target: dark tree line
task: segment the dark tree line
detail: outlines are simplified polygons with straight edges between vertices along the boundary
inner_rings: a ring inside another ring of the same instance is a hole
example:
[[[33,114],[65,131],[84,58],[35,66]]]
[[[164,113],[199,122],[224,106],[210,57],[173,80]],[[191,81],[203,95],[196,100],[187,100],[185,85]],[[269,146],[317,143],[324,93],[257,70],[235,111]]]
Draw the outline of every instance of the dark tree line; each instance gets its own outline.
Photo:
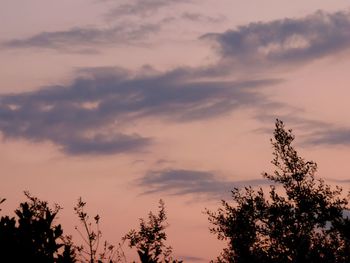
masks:
[[[81,237],[83,241],[83,245],[77,245],[73,244],[71,236],[64,235],[60,224],[55,225],[55,219],[58,213],[61,208],[56,204],[53,209],[49,207],[47,202],[42,201],[26,192],[24,193],[28,200],[20,204],[19,208],[15,210],[16,217],[2,216],[0,220],[0,262],[19,263],[27,262],[44,263],[74,263],[78,262],[91,263],[104,263],[127,262],[126,258],[122,249],[121,244],[117,246],[112,245],[105,241],[101,244],[102,233],[99,229],[99,222],[100,218],[98,214],[92,218],[84,211],[86,204],[80,197],[74,209],[82,227],[76,227],[77,232]],[[160,199],[158,214],[148,213],[148,220],[140,219],[139,230],[131,229],[122,239],[123,242],[128,242],[129,248],[136,248],[141,263],[155,263],[159,262],[172,263],[182,263],[172,257],[172,248],[165,243],[167,238],[165,230],[168,225],[165,209],[164,202]],[[1,198],[0,204],[6,200]]]
[[[271,182],[267,193],[261,188],[255,188],[248,186],[243,189],[232,189],[232,201],[222,201],[222,206],[216,211],[206,211],[211,225],[210,231],[219,239],[227,242],[227,246],[214,262],[243,263],[317,263],[341,263],[350,262],[350,220],[345,213],[349,211],[348,203],[349,197],[344,195],[341,188],[337,187],[333,189],[322,180],[315,177],[317,166],[314,162],[305,160],[299,156],[292,144],[294,137],[291,130],[286,130],[282,121],[277,120],[273,138],[271,142],[274,150],[272,163],[276,168],[273,174],[263,173],[264,177]],[[25,192],[26,200],[15,211],[15,217],[4,216],[0,217],[0,262],[72,263],[77,262],[104,263],[127,262],[120,244],[116,247],[101,239],[103,235],[99,229],[99,215],[92,218],[84,211],[86,203],[79,199],[74,209],[81,225],[76,228],[83,241],[82,245],[73,244],[71,237],[64,235],[61,225],[55,222],[57,214],[61,208],[57,204],[51,209],[47,203]],[[164,203],[160,201],[158,214],[149,213],[147,219],[140,219],[139,229],[132,229],[121,239],[137,251],[141,263],[178,263],[182,262],[172,257],[172,248],[166,245],[167,236],[165,230],[168,225]],[[0,199],[1,205],[6,199]]]
[[[56,205],[52,210],[46,202],[42,201],[25,192],[28,201],[21,203],[18,209],[15,211],[16,217],[2,216],[0,220],[0,262],[35,262],[40,263],[53,262],[62,263],[75,262],[75,254],[73,246],[69,237],[63,236],[63,231],[61,225],[55,225],[54,220],[61,207]]]

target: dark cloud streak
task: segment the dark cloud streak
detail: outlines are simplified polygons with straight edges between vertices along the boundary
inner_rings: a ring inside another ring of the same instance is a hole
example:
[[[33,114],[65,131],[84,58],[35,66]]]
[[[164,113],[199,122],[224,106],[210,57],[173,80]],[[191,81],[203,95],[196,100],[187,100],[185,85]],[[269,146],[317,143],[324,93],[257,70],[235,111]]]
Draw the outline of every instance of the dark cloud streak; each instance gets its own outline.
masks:
[[[222,22],[227,19],[224,16],[214,17],[209,16],[198,13],[194,13],[186,12],[182,14],[181,17],[183,19],[189,20],[195,22],[200,22],[215,23],[213,24]]]
[[[329,127],[330,125],[328,127],[321,130],[318,130],[313,132],[309,135],[305,141],[306,144],[310,146],[326,145],[329,146],[350,146],[350,128],[342,127]]]
[[[52,49],[64,52],[82,53],[93,54],[99,52],[98,46],[112,46],[132,44],[138,44],[143,42],[151,35],[159,31],[160,29],[160,25],[154,24],[149,24],[137,25],[129,23],[130,24],[122,24],[109,28],[82,27],[72,28],[64,31],[44,32],[37,34],[27,38],[13,39],[1,43],[1,47],[14,49],[25,48],[29,48]]]
[[[181,195],[198,194],[211,197],[220,197],[228,193],[235,188],[240,188],[248,186],[259,186],[267,184],[269,182],[264,179],[237,181],[232,181],[225,179],[218,178],[213,172],[178,169],[166,169],[168,170],[154,171],[149,172],[145,175],[137,182],[140,187],[148,189],[143,194],[149,194],[161,192],[173,195]]]
[[[152,118],[180,122],[212,118],[233,111],[244,108],[256,108],[269,101],[261,91],[262,87],[276,84],[279,80],[220,81],[203,80],[189,69],[179,69],[167,72],[150,75],[137,75],[124,69],[100,68],[80,70],[80,75],[71,84],[64,86],[51,86],[35,91],[16,94],[9,94],[0,96],[0,129],[6,138],[24,138],[34,141],[50,141],[56,144],[65,152],[69,154],[103,154],[120,153],[141,150],[153,141],[149,138],[145,138],[138,134],[126,134],[121,132],[130,122]]]
[[[140,0],[136,0],[134,1],[128,1],[132,3],[129,3],[120,5],[114,8],[110,11],[107,13],[106,17],[109,19],[119,19],[120,17],[131,16],[140,16],[142,17],[154,15],[159,9],[169,6],[174,5],[181,3],[185,3],[192,2],[189,0],[146,0],[148,1]]]
[[[257,114],[255,118],[261,122],[267,124],[268,126],[257,129],[256,132],[261,132],[270,134],[273,132],[271,128],[271,123],[277,118],[282,120],[295,129],[303,134],[298,138],[301,138],[300,146],[304,147],[329,146],[342,146],[346,147],[350,146],[350,128],[342,125],[330,123],[331,122],[310,119],[303,117],[304,111],[299,110],[295,110],[288,114],[275,114],[275,115],[264,113]],[[279,108],[283,108],[282,106]]]

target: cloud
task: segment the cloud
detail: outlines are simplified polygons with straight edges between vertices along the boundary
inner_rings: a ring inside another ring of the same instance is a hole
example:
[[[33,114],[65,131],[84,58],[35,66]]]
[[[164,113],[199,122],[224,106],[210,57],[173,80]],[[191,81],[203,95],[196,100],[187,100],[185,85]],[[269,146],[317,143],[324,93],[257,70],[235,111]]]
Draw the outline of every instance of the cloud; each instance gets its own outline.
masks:
[[[2,48],[32,48],[51,49],[68,52],[87,53],[97,53],[98,51],[97,47],[101,45],[106,46],[113,46],[139,43],[143,41],[153,34],[160,30],[160,24],[148,24],[138,25],[130,23],[126,24],[120,24],[120,25],[108,28],[82,27],[71,28],[71,29],[65,31],[43,32],[27,38],[15,39],[9,40],[1,43]]]
[[[203,262],[207,260],[201,257],[189,256],[179,256],[180,259],[186,262]]]
[[[327,13],[319,11],[311,15],[302,18],[286,19],[264,22],[251,23],[223,33],[212,33],[206,34],[201,38],[214,40],[217,45],[217,49],[223,61],[232,65],[235,65],[237,70],[251,68],[262,70],[267,67],[275,67],[288,66],[308,62],[344,51],[350,49],[350,12]]]
[[[145,20],[144,17],[153,15],[160,9],[172,5],[183,3],[188,3],[191,1],[185,0],[137,0],[135,1],[129,1],[125,4],[120,4],[116,7],[111,9],[105,16],[110,20],[118,20],[115,25],[106,27],[85,26],[69,28],[68,30],[41,32],[28,37],[16,38],[7,40],[0,43],[0,48],[13,49],[33,48],[40,49],[52,49],[62,52],[88,54],[95,54],[100,52],[98,47],[102,46],[113,47],[123,45],[134,45],[147,44],[151,36],[161,31],[162,27],[176,19],[168,16],[158,19]],[[141,16],[143,20],[137,19],[128,19],[133,16]],[[99,2],[114,2],[106,0],[99,0]],[[111,24],[109,21],[107,24]]]
[[[205,15],[198,13],[186,12],[181,15],[181,18],[195,22],[200,22],[215,23],[219,23],[224,21],[225,19],[226,21],[226,17],[222,16],[217,17],[213,17]]]
[[[350,179],[338,179],[330,178],[326,178],[326,180],[330,182],[334,182],[342,184],[348,184],[350,183]]]
[[[260,132],[271,134],[273,131],[273,126],[270,125],[277,119],[283,120],[287,125],[298,131],[302,131],[306,132],[311,133],[318,131],[324,130],[332,126],[332,124],[324,121],[312,119],[304,117],[305,115],[305,111],[299,108],[292,107],[287,104],[278,104],[277,102],[276,108],[279,108],[279,111],[276,113],[272,113],[268,110],[264,110],[260,111],[255,115],[255,119],[261,122],[264,125],[255,131]]]
[[[16,94],[5,94],[0,96],[0,130],[5,138],[23,138],[33,141],[49,141],[59,146],[66,154],[102,154],[121,153],[142,150],[152,143],[152,139],[143,137],[140,132],[126,133],[125,130],[130,129],[129,122],[153,118],[165,121],[179,122],[208,119],[239,109],[263,107],[268,101],[261,91],[262,87],[276,84],[278,80],[270,79],[242,81],[223,81],[203,80],[189,69],[181,68],[172,71],[160,73],[137,73],[118,68],[104,68],[80,69],[75,80],[68,85],[56,86],[49,86],[35,91]]]
[[[138,181],[139,186],[148,189],[143,193],[150,194],[160,192],[176,195],[200,194],[206,196],[219,197],[228,193],[235,188],[239,188],[247,186],[259,186],[267,183],[267,180],[263,179],[238,181],[232,181],[225,179],[218,178],[214,173],[206,171],[187,170],[179,169],[167,169],[165,170],[149,172]]]
[[[57,142],[61,144],[62,150],[67,153],[75,155],[82,154],[108,154],[123,153],[135,151],[139,151],[150,143],[152,141],[148,138],[144,138],[138,135],[113,134],[112,136],[103,134],[98,134],[90,138],[85,138],[81,135],[76,136],[60,138],[56,138]]]
[[[347,147],[350,146],[350,128],[345,126],[334,124],[326,121],[310,119],[302,116],[306,113],[301,110],[294,109],[292,112],[283,114],[281,113],[273,115],[268,113],[260,112],[255,116],[256,119],[263,123],[263,127],[256,130],[256,132],[261,132],[271,134],[273,131],[271,124],[274,120],[279,119],[284,121],[289,127],[293,127],[293,130],[297,131],[301,133],[297,143],[301,146],[305,147],[324,146],[343,146]],[[291,110],[292,108],[284,104],[285,108]],[[279,109],[283,109],[283,105],[282,104]]]
[[[146,0],[148,1],[141,0],[137,0],[135,1],[130,1],[129,3],[120,5],[109,11],[106,16],[109,19],[119,19],[120,17],[129,16],[140,16],[142,17],[154,15],[159,9],[172,5],[178,4],[181,3],[187,3],[191,1],[187,0]]]
[[[328,127],[321,130],[315,131],[310,134],[305,141],[306,144],[312,146],[322,145],[333,146],[350,146],[350,128],[342,127],[329,127],[328,125]]]

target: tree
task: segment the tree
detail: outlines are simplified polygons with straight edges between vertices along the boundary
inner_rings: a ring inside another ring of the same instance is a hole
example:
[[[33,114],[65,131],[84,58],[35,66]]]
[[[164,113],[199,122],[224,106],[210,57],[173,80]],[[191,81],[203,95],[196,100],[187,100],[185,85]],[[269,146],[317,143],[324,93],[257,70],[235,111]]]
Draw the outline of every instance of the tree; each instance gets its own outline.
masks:
[[[48,203],[30,195],[27,191],[25,194],[29,201],[21,203],[19,208],[15,211],[16,217],[2,216],[0,220],[0,254],[1,262],[26,262],[49,263],[53,262],[62,263],[71,263],[76,262],[75,257],[75,252],[72,246],[70,237],[63,235],[63,231],[61,225],[55,225],[54,221],[57,214],[61,208],[57,204],[52,210],[48,205]]]
[[[232,262],[236,263],[255,262],[269,262],[273,263],[296,262],[327,262],[331,263],[350,262],[350,220],[343,214],[348,209],[348,198],[344,197],[340,186],[333,189],[321,179],[316,179],[315,174],[317,167],[316,162],[306,161],[300,157],[292,145],[294,138],[291,130],[285,130],[283,122],[277,119],[274,134],[274,138],[271,142],[274,150],[272,164],[277,168],[273,174],[264,173],[263,176],[271,182],[268,196],[266,196],[262,188],[256,190],[249,186],[241,190],[236,188],[232,192],[233,204],[223,200],[222,205],[216,212],[207,211],[209,221],[213,226],[209,229],[221,240],[226,240],[228,245],[217,259],[217,262]]]
[[[99,227],[100,216],[98,214],[93,218],[94,220],[95,230],[89,216],[85,211],[86,202],[79,198],[74,210],[79,219],[81,224],[83,227],[83,234],[76,225],[75,228],[83,240],[85,244],[84,245],[76,246],[75,247],[78,252],[78,256],[82,262],[97,263],[103,263],[126,262],[125,256],[120,244],[117,248],[106,241],[103,242],[103,247],[104,248],[100,249],[100,242],[102,237],[102,233]]]
[[[151,211],[148,215],[148,219],[147,223],[142,217],[140,220],[140,230],[136,231],[135,229],[130,230],[123,238],[124,241],[128,240],[130,248],[136,247],[139,257],[142,263],[155,263],[160,262],[173,263],[177,263],[183,262],[172,259],[171,254],[173,249],[169,246],[166,246],[165,243],[167,236],[165,232],[165,228],[167,227],[166,219],[167,220],[164,203],[161,199],[159,202],[159,210],[158,215],[154,215]]]
[[[0,204],[1,204],[7,200],[4,198],[0,198]],[[0,210],[1,212],[1,208]]]

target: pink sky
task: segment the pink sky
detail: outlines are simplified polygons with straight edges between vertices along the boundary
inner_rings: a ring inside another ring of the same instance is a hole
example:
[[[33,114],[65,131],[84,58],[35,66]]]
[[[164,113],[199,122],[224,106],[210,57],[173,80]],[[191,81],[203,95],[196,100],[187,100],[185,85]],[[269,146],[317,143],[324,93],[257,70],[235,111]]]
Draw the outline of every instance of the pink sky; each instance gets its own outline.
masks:
[[[350,81],[350,7],[348,1],[311,0],[307,1],[255,0],[244,1],[228,0],[211,1],[207,0],[136,0],[132,1],[100,0],[63,0],[59,1],[33,0],[24,1],[1,0],[0,7],[0,132],[2,137],[0,151],[1,179],[0,196],[7,198],[2,211],[10,214],[23,199],[23,190],[28,190],[38,197],[64,206],[59,217],[65,231],[73,234],[78,221],[73,212],[73,205],[80,195],[88,204],[89,212],[101,214],[104,238],[116,243],[129,229],[137,227],[139,217],[145,217],[150,210],[155,211],[160,197],[165,201],[169,220],[169,240],[176,256],[188,262],[207,262],[217,256],[223,244],[208,232],[209,223],[203,212],[206,208],[215,209],[231,188],[248,184],[261,185],[261,171],[271,171],[272,150],[269,142],[276,117],[281,118],[296,134],[298,148],[303,156],[318,163],[320,176],[349,189],[350,157],[349,85]],[[128,253],[130,261],[137,255]]]

